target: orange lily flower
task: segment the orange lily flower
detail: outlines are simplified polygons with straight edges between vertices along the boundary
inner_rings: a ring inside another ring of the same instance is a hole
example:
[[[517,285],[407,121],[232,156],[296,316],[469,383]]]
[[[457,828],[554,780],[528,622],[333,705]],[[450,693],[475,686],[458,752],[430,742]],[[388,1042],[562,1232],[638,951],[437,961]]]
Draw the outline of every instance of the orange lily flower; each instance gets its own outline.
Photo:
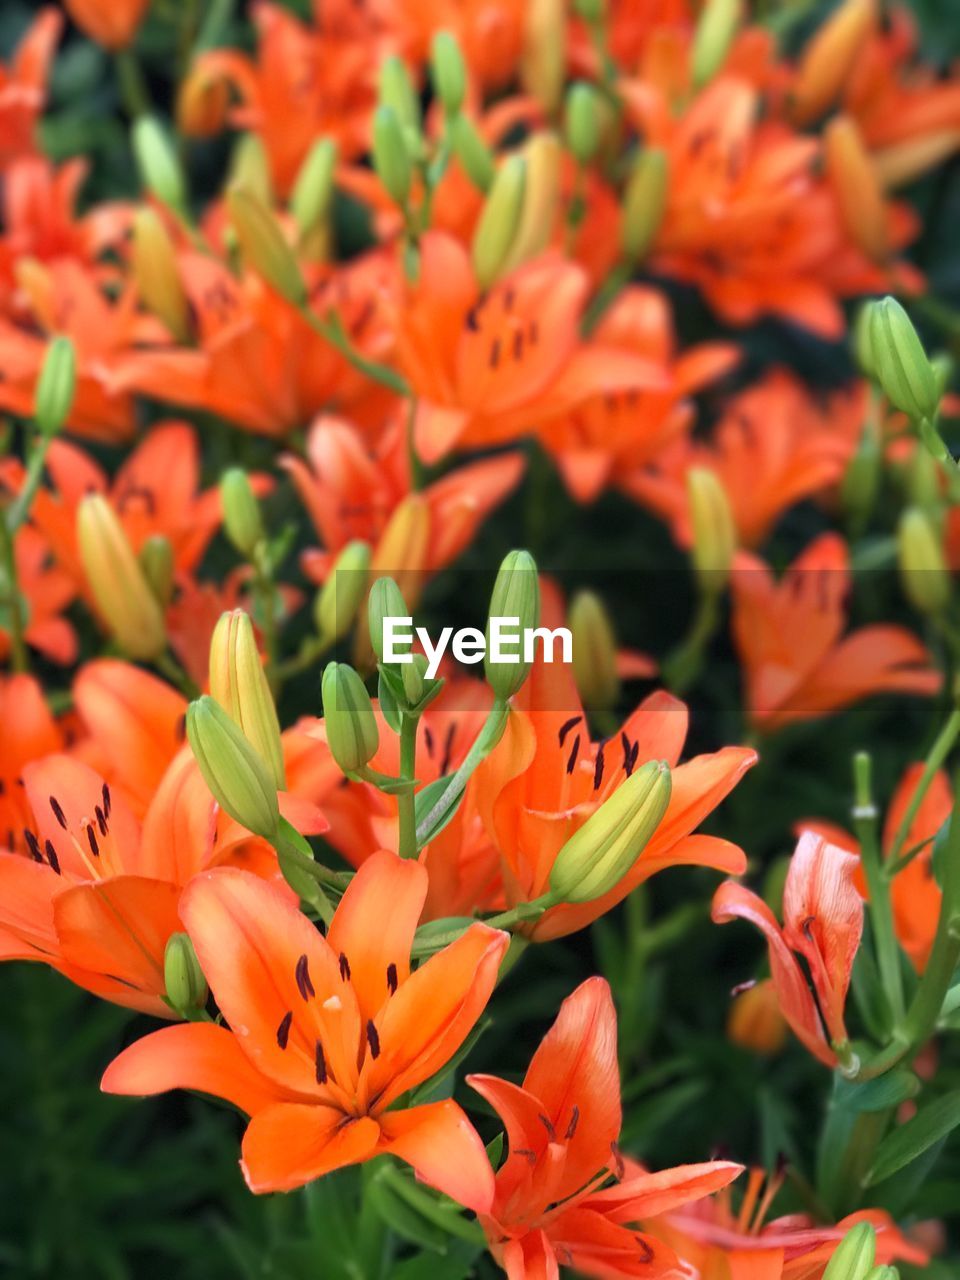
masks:
[[[581,268],[550,252],[522,266],[481,294],[466,249],[442,232],[423,237],[419,279],[398,306],[396,342],[399,361],[418,399],[413,433],[419,455],[433,463],[455,448],[490,445],[510,440],[571,411],[597,393],[662,388],[668,384],[660,368],[648,360],[598,342],[582,342],[577,331],[589,283]]]
[[[228,868],[199,876],[185,892],[180,913],[227,1026],[194,1023],[157,1032],[129,1047],[106,1071],[101,1087],[107,1092],[142,1096],[176,1088],[194,1089],[227,1099],[252,1116],[243,1139],[241,1167],[252,1192],[289,1190],[339,1168],[388,1152],[412,1164],[420,1178],[480,1213],[490,1208],[494,1180],[482,1142],[457,1104],[450,1100],[391,1110],[391,1104],[439,1071],[462,1045],[490,997],[508,936],[478,923],[411,973],[409,953],[426,890],[426,871],[383,851],[367,861],[348,886],[326,937],[272,887],[243,872]]]
[[[621,1123],[616,1014],[607,982],[596,976],[583,983],[563,1003],[556,1020],[536,1050],[521,1086],[489,1075],[468,1075],[468,1083],[493,1107],[504,1123],[510,1151],[496,1175],[496,1191],[489,1214],[480,1217],[493,1255],[511,1280],[534,1280],[557,1276],[561,1264],[583,1275],[602,1277],[675,1275],[680,1262],[671,1249],[631,1225],[721,1190],[740,1174],[742,1166],[726,1161],[689,1165],[657,1173],[631,1169],[629,1175],[617,1146]]]
[[[748,719],[762,732],[770,732],[787,724],[830,714],[874,693],[891,692],[928,696],[935,694],[943,681],[924,645],[903,627],[885,624],[867,625],[844,637],[851,578],[846,543],[836,534],[823,534],[796,559],[778,583],[762,559],[742,553],[732,576],[733,602],[732,631],[746,680]]]
[[[22,829],[30,822],[30,811],[22,783],[23,768],[31,762],[63,750],[66,734],[49,709],[38,681],[26,674],[0,675],[0,722],[5,726],[0,753],[0,837],[8,849],[27,852],[22,840]]]
[[[714,896],[712,912],[715,923],[726,923],[735,918],[746,919],[760,929],[768,943],[770,967],[782,1013],[798,1038],[818,1060],[831,1067],[837,1064],[839,1054],[849,1054],[849,1040],[844,1021],[844,1009],[853,966],[863,929],[863,901],[854,884],[858,859],[816,833],[804,831],[792,856],[784,890],[782,928],[765,901],[736,881],[722,883]],[[809,971],[816,1000],[797,957],[802,957]]]
[[[660,366],[665,381],[662,388],[597,392],[564,418],[541,425],[537,436],[554,457],[568,490],[578,502],[592,502],[607,485],[616,484],[629,490],[629,475],[658,458],[667,445],[686,436],[693,422],[693,408],[687,397],[726,374],[740,358],[736,347],[727,343],[704,343],[677,354],[669,305],[659,290],[635,285],[625,290],[603,317],[594,334],[598,343],[633,354]]]
[[[35,154],[36,146],[36,122],[45,105],[47,79],[55,47],[59,39],[63,23],[61,15],[52,5],[41,9],[17,47],[8,67],[0,63],[0,165],[6,166],[19,156]]]
[[[665,759],[672,769],[672,793],[665,816],[634,865],[617,886],[597,900],[580,905],[560,905],[545,912],[528,930],[533,940],[546,941],[582,928],[609,910],[652,875],[672,865],[701,865],[739,875],[746,867],[743,851],[725,839],[694,833],[696,827],[721,802],[758,758],[750,747],[731,747],[679,764],[688,724],[687,706],[662,690],[646,697],[624,723],[619,734],[599,743],[592,741],[569,666],[537,662],[515,702],[503,740],[476,772],[477,805],[501,856],[508,904],[531,901],[546,892],[552,867],[561,846],[634,770],[650,759]]]
[[[133,40],[149,6],[150,0],[64,0],[65,7],[73,20],[84,33],[108,50],[115,51],[127,47]]]
[[[726,491],[741,545],[754,548],[764,541],[784,512],[799,502],[833,488],[840,480],[855,449],[862,420],[863,402],[859,387],[833,393],[822,406],[786,371],[776,370],[732,399],[708,442],[680,440],[645,469],[638,469],[619,481],[623,490],[670,521],[678,544],[688,548],[692,542],[686,475],[691,466],[708,468],[717,475]]]
[[[523,49],[528,5],[521,0],[405,0],[402,4],[390,7],[391,34],[407,58],[418,66],[427,62],[433,37],[437,32],[448,31],[457,38],[472,79],[480,90],[502,89],[514,79]]]

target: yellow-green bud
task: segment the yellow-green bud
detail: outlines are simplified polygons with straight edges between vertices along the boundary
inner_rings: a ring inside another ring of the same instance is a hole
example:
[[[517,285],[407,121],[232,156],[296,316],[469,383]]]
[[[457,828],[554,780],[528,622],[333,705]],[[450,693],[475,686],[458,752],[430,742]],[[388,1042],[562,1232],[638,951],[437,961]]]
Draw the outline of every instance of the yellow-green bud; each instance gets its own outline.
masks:
[[[587,82],[577,81],[568,90],[565,111],[565,134],[568,148],[579,164],[588,164],[596,153],[600,139],[598,105],[596,91]]]
[[[67,420],[74,400],[76,385],[76,356],[72,341],[63,335],[53,339],[46,351],[35,389],[34,400],[34,416],[37,426],[43,435],[52,436],[61,430]]]
[[[164,981],[166,997],[173,1009],[184,1018],[206,1006],[208,994],[208,987],[190,938],[186,933],[175,933],[170,936],[166,945],[164,957]]]
[[[409,71],[404,61],[396,55],[391,55],[384,60],[380,67],[379,86],[379,103],[393,110],[402,127],[418,133],[421,127],[421,113],[419,100],[412,83]]]
[[[366,765],[374,755],[379,745],[379,733],[370,697],[358,673],[347,664],[332,662],[323,671],[321,690],[327,743],[335,761],[345,773],[352,773]]]
[[[866,377],[876,380],[877,376],[871,338],[872,310],[872,303],[865,303],[857,310],[852,328],[852,351],[858,367]]]
[[[139,555],[140,566],[151,590],[161,607],[165,608],[170,602],[173,592],[175,567],[173,549],[169,539],[163,535],[156,534],[149,536],[142,546]]]
[[[946,565],[940,538],[932,522],[923,511],[917,508],[910,508],[902,514],[898,527],[898,561],[904,591],[911,603],[919,612],[930,615],[939,615],[949,602],[951,593],[950,575]]]
[[[452,148],[467,176],[478,189],[484,192],[488,191],[495,177],[496,169],[493,153],[482,138],[473,123],[464,114],[460,114],[451,122],[450,131]]]
[[[720,480],[712,470],[702,467],[692,467],[687,473],[687,489],[693,545],[691,553],[694,567],[702,590],[708,593],[719,593],[726,585],[737,544],[737,534],[727,494]]]
[[[234,548],[249,559],[264,536],[260,507],[247,475],[241,468],[229,468],[223,475],[220,482],[220,491],[225,531]]]
[[[741,0],[706,0],[697,23],[691,51],[691,76],[694,87],[699,89],[709,83],[724,64],[739,26],[741,15]]]
[[[895,1266],[888,1264],[882,1264],[876,1266],[869,1271],[864,1278],[864,1280],[900,1280],[900,1274],[898,1270]]]
[[[352,626],[366,591],[371,554],[369,545],[361,541],[353,541],[342,550],[315,600],[314,619],[318,634],[322,640],[331,644],[345,636]]]
[[[368,600],[368,623],[371,646],[379,662],[383,662],[383,625],[385,617],[406,617],[410,615],[402,593],[393,578],[384,576],[377,579],[372,586]]]
[[[149,115],[143,115],[134,124],[132,130],[132,145],[143,183],[156,198],[179,214],[185,214],[187,207],[186,182],[174,148],[167,134],[157,119]]]
[[[669,768],[664,761],[649,761],[630,775],[600,806],[562,847],[556,857],[549,879],[550,890],[557,902],[582,903],[593,901],[615,887],[634,865],[665,814],[671,794],[671,776]]]
[[[431,52],[431,74],[435,91],[448,118],[454,116],[460,111],[466,91],[466,70],[461,50],[456,37],[447,31],[440,31],[434,36]]]
[[[276,788],[285,788],[284,761],[279,722],[273,699],[256,643],[251,619],[244,610],[236,609],[222,614],[212,634],[209,661],[209,686],[211,695],[229,715],[268,767]]]
[[[396,112],[389,106],[378,107],[374,117],[372,154],[375,171],[392,199],[400,206],[404,206],[409,198],[411,183],[411,165],[400,120]]]
[[[501,163],[489,191],[473,237],[472,256],[477,282],[482,290],[487,288],[495,281],[510,253],[519,224],[525,185],[525,163],[521,155],[510,155]]]
[[[501,271],[506,274],[541,253],[550,244],[559,205],[562,151],[558,137],[554,133],[543,131],[535,134],[527,140],[522,149],[526,167],[523,201],[518,225],[511,247]]]
[[[857,1224],[847,1232],[834,1251],[823,1273],[823,1280],[864,1280],[874,1267],[876,1251],[876,1234],[872,1224],[864,1221]]]
[[[301,236],[306,235],[327,217],[334,191],[334,175],[338,153],[336,144],[332,139],[324,138],[314,144],[299,170],[291,196],[290,207]]]
[[[293,250],[288,243],[276,218],[270,209],[251,191],[242,187],[233,187],[228,191],[226,200],[231,222],[244,257],[253,270],[282,297],[295,306],[305,305],[308,295],[307,286]]]
[[[188,340],[191,330],[189,305],[180,277],[174,246],[165,226],[154,208],[144,207],[137,210],[133,220],[132,261],[134,277],[140,297],[147,308],[159,318],[177,341],[182,343]]]
[[[420,702],[424,695],[424,682],[428,664],[426,657],[422,654],[416,653],[412,655],[412,661],[401,665],[401,675],[406,699],[409,706],[414,707]]]
[[[668,162],[666,152],[656,148],[645,148],[638,154],[627,183],[624,199],[621,239],[624,254],[630,263],[638,263],[648,254],[657,237],[665,212],[668,190]]]
[[[566,70],[566,0],[527,0],[524,9],[524,39],[520,72],[521,83],[526,92],[538,102],[545,113],[552,116],[560,102]]]
[[[255,834],[272,841],[277,835],[280,819],[276,787],[266,764],[225,710],[211,697],[205,695],[189,704],[186,718],[187,737],[199,768],[214,798],[230,817]]]
[[[239,138],[234,148],[230,163],[227,186],[231,187],[236,186],[253,193],[268,209],[275,204],[275,195],[271,174],[269,157],[263,142],[256,134],[246,133]]]
[[[572,637],[573,674],[579,694],[584,704],[590,709],[609,710],[614,706],[619,695],[620,685],[616,667],[616,638],[610,617],[599,597],[590,591],[581,591],[574,597],[569,610],[568,622]]]
[[[540,591],[537,567],[533,557],[526,550],[512,550],[503,560],[497,574],[490,601],[486,631],[486,648],[484,661],[485,677],[498,699],[505,701],[518,691],[528,676],[531,663],[522,661],[524,631],[538,627],[540,615]],[[493,619],[517,619],[516,624],[510,623],[510,632],[516,627],[520,630],[521,656],[516,662],[493,662],[492,657],[492,636],[496,625]]]
[[[841,484],[841,497],[844,508],[862,527],[869,518],[875,504],[883,469],[883,456],[873,423],[868,421],[863,428],[857,448],[847,465]]]
[[[910,503],[930,514],[938,512],[942,504],[941,474],[936,460],[928,450],[924,448],[914,450],[908,464],[907,477],[907,491]]]
[[[98,609],[121,648],[131,658],[146,660],[156,658],[166,647],[166,635],[163,611],[152,591],[116,513],[106,498],[100,494],[89,494],[80,501],[77,516],[77,534],[81,560]]]
[[[893,297],[887,297],[870,306],[870,348],[876,378],[890,402],[913,420],[933,419],[937,412],[941,396],[937,376],[909,317],[903,307]]]

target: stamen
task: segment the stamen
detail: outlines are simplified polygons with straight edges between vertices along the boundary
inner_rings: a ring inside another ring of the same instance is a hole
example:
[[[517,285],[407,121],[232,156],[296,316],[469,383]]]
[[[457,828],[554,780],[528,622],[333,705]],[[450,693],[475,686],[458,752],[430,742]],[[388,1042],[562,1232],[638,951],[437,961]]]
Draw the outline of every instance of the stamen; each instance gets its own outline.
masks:
[[[555,1128],[551,1120],[545,1114],[540,1113],[538,1117],[540,1121],[546,1129],[550,1142],[556,1142],[557,1136]]]
[[[276,1036],[277,1044],[281,1050],[286,1050],[292,1023],[293,1015],[292,1011],[288,1011],[284,1016],[277,1029]]]
[[[500,338],[495,338],[490,348],[489,361],[489,367],[494,370],[498,368],[500,357]]]
[[[536,1153],[533,1150],[524,1148],[517,1148],[513,1153],[517,1155],[526,1158],[531,1165],[535,1165],[537,1161]]]
[[[372,1020],[368,1020],[366,1026],[366,1035],[372,1056],[375,1059],[380,1055],[380,1045],[378,1033]]]
[[[654,1261],[654,1252],[650,1245],[644,1237],[638,1235],[635,1238],[640,1254],[638,1261],[642,1264],[648,1264]]]
[[[577,715],[564,722],[559,731],[558,738],[559,745],[562,749],[566,738],[571,730],[581,721],[582,716]]]
[[[304,1001],[315,995],[315,990],[309,972],[307,954],[300,956],[296,964],[295,977],[298,990]]]
[[[315,1076],[318,1084],[326,1084],[328,1076],[323,1048],[319,1038],[315,1045]]]
[[[604,748],[605,744],[601,743],[598,748],[595,764],[595,768],[593,782],[593,787],[594,791],[599,790],[602,781],[604,769]]]
[[[103,811],[106,818],[109,819],[112,807],[112,797],[108,784],[104,782],[102,789]]]
[[[95,858],[100,858],[100,850],[93,824],[86,825],[86,831],[88,842],[91,852]]]
[[[346,954],[341,952],[339,956],[339,967],[342,981],[349,981],[351,976],[350,966]]]
[[[102,808],[99,805],[95,807],[95,815],[97,823],[101,836],[106,837],[108,830],[107,822],[105,814]]]
[[[573,1139],[579,1122],[580,1114],[578,1105],[574,1105],[572,1111],[571,1118],[565,1133],[565,1140],[569,1141]]]
[[[55,848],[51,841],[47,839],[44,846],[44,851],[51,867],[57,875],[62,875],[58,856]]]
[[[388,964],[386,973],[387,985],[392,995],[398,990],[398,974],[396,964],[392,962]]]
[[[434,741],[432,733],[428,725],[424,725],[424,741],[429,756],[433,759],[434,749]]]
[[[443,755],[439,770],[441,776],[447,773],[449,767],[452,751],[453,742],[457,723],[453,722],[448,728],[445,738]]]
[[[42,862],[43,858],[38,839],[32,831],[28,829],[24,829],[24,837],[30,853],[33,858],[36,862]],[[11,839],[11,846],[13,842]]]
[[[57,821],[63,830],[67,830],[68,824],[64,811],[55,797],[51,795],[49,798],[49,803],[52,811]]]
[[[580,734],[578,733],[574,740],[572,748],[566,766],[566,770],[567,774],[572,774],[575,766],[579,750],[580,742]]]

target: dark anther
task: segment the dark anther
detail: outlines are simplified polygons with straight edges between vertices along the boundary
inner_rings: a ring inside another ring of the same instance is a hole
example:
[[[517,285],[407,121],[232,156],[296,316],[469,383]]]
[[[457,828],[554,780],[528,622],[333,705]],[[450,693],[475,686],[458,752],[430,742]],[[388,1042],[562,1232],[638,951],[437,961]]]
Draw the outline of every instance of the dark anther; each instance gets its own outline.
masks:
[[[346,954],[341,952],[339,956],[339,964],[341,979],[349,982],[351,974],[349,962]]]
[[[315,1047],[315,1073],[317,1084],[325,1084],[327,1081],[327,1072],[324,1053],[320,1040],[317,1040]]]
[[[88,842],[92,855],[96,858],[100,858],[100,850],[93,824],[87,824],[86,831]]]
[[[61,870],[57,853],[55,848],[51,841],[47,839],[44,846],[44,851],[49,864],[56,874],[61,875]]]
[[[514,332],[513,347],[513,355],[515,360],[519,362],[522,358],[523,354],[524,340],[524,336],[523,331],[518,329]]]
[[[639,1252],[639,1256],[638,1260],[643,1264],[648,1264],[654,1261],[654,1251],[643,1236],[635,1237]]]
[[[181,715],[176,722],[175,731],[175,737],[177,741],[181,743],[185,741],[186,737],[186,719],[185,715]]]
[[[103,810],[105,818],[109,820],[112,806],[112,799],[110,790],[108,784],[104,782],[102,789]]]
[[[100,805],[95,806],[95,815],[97,823],[101,836],[106,836],[108,831],[106,816]]]
[[[398,990],[398,974],[396,964],[392,962],[387,965],[386,975],[387,985],[392,995]]]
[[[557,1138],[555,1127],[549,1117],[541,1112],[538,1117],[540,1121],[546,1129],[550,1142],[556,1142]]]
[[[276,1036],[277,1044],[281,1050],[286,1050],[293,1017],[292,1011],[288,1011],[284,1016],[277,1029]]]
[[[375,1060],[379,1056],[380,1052],[380,1046],[379,1037],[375,1026],[372,1020],[368,1020],[366,1026],[366,1035],[372,1056]]]
[[[30,853],[34,860],[38,862],[43,862],[43,857],[40,848],[39,842],[35,834],[30,829],[24,829],[24,837]]]
[[[299,993],[305,1001],[316,994],[309,972],[307,954],[300,956],[296,964],[295,977]]]
[[[472,332],[478,332],[479,328],[479,323],[477,311],[477,307],[473,306],[468,311],[466,317],[466,327]]]
[[[582,717],[577,715],[564,722],[559,731],[558,738],[559,746],[563,747],[566,738],[571,730],[581,721]]]
[[[595,766],[593,782],[593,788],[595,791],[600,788],[603,776],[604,768],[604,745],[602,742],[598,748],[595,762]]]
[[[427,751],[432,760],[434,751],[434,743],[433,736],[429,727],[425,725],[424,728],[424,740]]]
[[[489,367],[494,370],[498,368],[500,357],[500,338],[495,338],[491,346],[489,357]]]
[[[579,750],[580,742],[579,732],[574,740],[573,744],[566,766],[566,773],[572,774],[575,766]]]
[[[531,1165],[535,1165],[537,1160],[536,1154],[533,1150],[524,1148],[517,1148],[513,1153],[526,1159]]]
[[[49,798],[49,803],[52,811],[57,821],[62,829],[66,830],[68,826],[67,820],[63,810],[56,798],[52,794]]]
[[[452,749],[456,726],[454,721],[448,728],[445,738],[443,755],[439,770],[441,776],[445,774],[448,770],[452,753]]]
[[[579,1121],[580,1114],[578,1106],[574,1105],[568,1127],[565,1133],[565,1139],[568,1141],[572,1140],[575,1134]]]

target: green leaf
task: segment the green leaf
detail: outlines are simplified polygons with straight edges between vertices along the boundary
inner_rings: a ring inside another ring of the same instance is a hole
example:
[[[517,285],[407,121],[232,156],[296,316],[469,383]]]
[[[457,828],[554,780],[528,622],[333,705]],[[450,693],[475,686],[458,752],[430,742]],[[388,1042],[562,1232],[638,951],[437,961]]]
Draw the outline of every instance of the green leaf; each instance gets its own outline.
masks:
[[[386,671],[381,666],[379,670],[378,691],[378,699],[380,708],[387,723],[394,733],[399,734],[401,729],[401,715],[397,700]]]
[[[960,1089],[950,1093],[925,1106],[916,1116],[890,1134],[880,1145],[873,1164],[864,1180],[864,1186],[872,1186],[885,1180],[914,1161],[935,1144],[945,1138],[960,1122]]]
[[[418,828],[440,799],[454,779],[455,774],[447,774],[425,786],[416,796],[415,801],[416,821]],[[454,817],[465,795],[465,788],[456,800],[436,822],[424,833],[420,843],[423,848],[444,829]]]
[[[487,1154],[494,1171],[498,1170],[502,1161],[505,1138],[505,1134],[501,1131],[486,1147]]]
[[[874,1080],[859,1084],[849,1084],[842,1082],[837,1092],[836,1105],[857,1112],[878,1112],[899,1106],[903,1102],[916,1097],[921,1087],[919,1079],[908,1070],[891,1072]]]

